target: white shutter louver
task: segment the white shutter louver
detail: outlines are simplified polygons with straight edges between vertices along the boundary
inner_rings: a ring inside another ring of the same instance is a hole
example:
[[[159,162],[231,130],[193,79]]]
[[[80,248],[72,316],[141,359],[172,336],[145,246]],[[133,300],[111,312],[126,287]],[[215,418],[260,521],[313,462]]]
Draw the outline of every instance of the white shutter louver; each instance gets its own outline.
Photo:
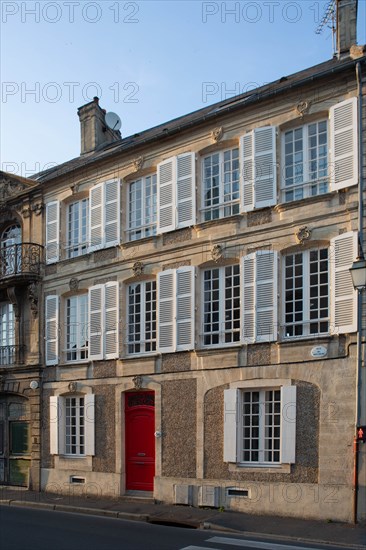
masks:
[[[196,191],[195,188],[195,157],[194,153],[185,153],[178,156],[176,160],[177,164],[177,189],[176,193],[177,209],[177,229],[194,225],[195,221],[195,209],[196,211],[195,200]]]
[[[238,461],[237,452],[237,428],[238,402],[239,390],[235,389],[226,389],[224,392],[224,459],[223,457],[224,462],[230,462],[235,463]]]
[[[105,298],[103,310],[105,311],[105,321],[104,325],[105,329],[105,335],[104,339],[105,349],[105,358],[108,359],[118,358],[119,353],[118,336],[119,301],[119,287],[117,282],[110,282],[105,285]]]
[[[89,358],[92,360],[98,360],[103,359],[103,339],[104,325],[103,321],[104,311],[104,285],[97,285],[89,289]]]
[[[255,181],[254,188],[255,198],[255,208],[261,208],[276,205],[276,129],[272,127],[259,128],[254,130],[255,175],[254,173]]]
[[[163,353],[167,353],[175,351],[175,308],[174,306],[176,297],[175,288],[175,270],[169,270],[158,273],[158,330],[159,328],[158,339],[159,344],[158,347],[159,351]]]
[[[243,338],[245,343],[254,343],[256,338],[255,315],[255,252],[246,256],[241,259],[241,267],[243,280],[241,301],[242,307],[243,331]]]
[[[357,130],[357,98],[353,98],[342,102],[334,106],[330,110],[330,129],[331,159],[329,171],[332,191],[337,190],[354,185],[358,184],[358,153]]]
[[[339,334],[355,332],[357,329],[357,291],[353,288],[352,278],[349,269],[356,258],[358,246],[358,237],[357,232],[347,232],[331,240],[331,244],[329,261],[331,269],[331,323],[330,332]]]
[[[46,263],[49,264],[59,261],[59,201],[52,201],[46,205]]]
[[[176,273],[176,298],[177,302],[176,307],[176,350],[178,351],[194,349],[194,291],[195,271],[193,267],[185,267],[179,268]]]
[[[242,211],[247,212],[257,208],[263,208],[276,204],[276,128],[271,126],[256,129],[248,133],[240,138],[241,180],[242,202]]]
[[[158,212],[158,232],[162,233],[174,230],[176,222],[175,199],[176,173],[175,175],[175,157],[166,160],[159,164],[157,168],[157,190]]]
[[[85,418],[85,455],[91,456],[95,455],[95,394],[86,394],[84,398]]]
[[[59,397],[55,396],[51,396],[49,400],[49,411],[50,433],[50,454],[55,455],[59,454],[59,424],[62,419],[60,408]]]
[[[90,204],[89,213],[90,219],[89,223],[90,239],[89,238],[90,245],[89,252],[102,248],[103,244],[103,234],[104,218],[103,205],[104,201],[103,184],[98,184],[90,190],[90,198],[89,202]]]
[[[241,182],[242,204],[242,211],[247,212],[254,209],[254,161],[253,132],[250,132],[240,138],[240,151],[241,173]]]
[[[275,341],[277,338],[277,253],[273,251],[267,251],[265,250],[256,252],[256,274],[255,278],[256,282],[256,341],[261,342]]]
[[[104,221],[105,226],[104,229],[104,246],[108,247],[116,245],[119,243],[120,229],[120,180],[111,180],[104,183]]]
[[[281,463],[291,464],[295,463],[296,445],[296,386],[283,386],[281,389]]]
[[[59,338],[58,323],[58,313],[59,299],[57,295],[51,295],[46,297],[45,302],[45,361],[47,366],[56,365],[58,362]]]

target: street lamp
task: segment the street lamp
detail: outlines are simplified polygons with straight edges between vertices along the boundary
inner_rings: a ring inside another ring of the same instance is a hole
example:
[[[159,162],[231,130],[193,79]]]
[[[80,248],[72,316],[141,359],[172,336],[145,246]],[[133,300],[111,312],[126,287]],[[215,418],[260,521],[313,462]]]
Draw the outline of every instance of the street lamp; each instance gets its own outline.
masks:
[[[364,288],[366,287],[366,261],[363,256],[357,258],[355,262],[351,265],[350,271],[352,278],[353,285],[356,290],[360,292]]]
[[[353,285],[357,293],[357,360],[356,383],[356,404],[355,425],[356,431],[354,439],[354,467],[353,480],[354,484],[353,503],[353,522],[357,524],[358,487],[358,463],[359,437],[361,390],[361,378],[362,356],[362,292],[365,287],[366,289],[366,261],[363,255],[361,247],[361,252],[357,258],[353,263],[350,269]]]

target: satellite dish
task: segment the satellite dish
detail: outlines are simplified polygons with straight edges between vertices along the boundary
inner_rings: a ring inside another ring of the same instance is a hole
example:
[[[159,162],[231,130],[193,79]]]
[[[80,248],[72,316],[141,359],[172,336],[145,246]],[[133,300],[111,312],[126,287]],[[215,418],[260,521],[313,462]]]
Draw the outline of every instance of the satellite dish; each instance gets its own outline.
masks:
[[[113,130],[116,131],[120,129],[121,127],[121,120],[119,116],[115,113],[111,112],[107,112],[105,116],[105,121],[108,127]]]

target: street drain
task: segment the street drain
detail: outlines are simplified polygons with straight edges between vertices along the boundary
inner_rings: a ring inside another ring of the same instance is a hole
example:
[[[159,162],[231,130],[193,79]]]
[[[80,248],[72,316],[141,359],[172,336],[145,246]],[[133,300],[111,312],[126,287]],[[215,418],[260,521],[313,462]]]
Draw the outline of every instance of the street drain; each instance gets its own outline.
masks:
[[[191,529],[196,529],[200,526],[197,524],[195,524],[182,522],[170,520],[158,519],[150,519],[149,518],[148,523],[157,525],[175,527]]]

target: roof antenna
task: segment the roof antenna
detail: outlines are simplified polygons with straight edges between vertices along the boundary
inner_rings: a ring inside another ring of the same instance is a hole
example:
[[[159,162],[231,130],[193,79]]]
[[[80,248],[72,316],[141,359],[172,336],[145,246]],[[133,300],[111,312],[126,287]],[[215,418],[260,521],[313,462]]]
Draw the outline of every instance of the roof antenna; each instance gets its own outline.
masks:
[[[321,34],[326,27],[332,30],[332,39],[333,57],[336,52],[336,0],[329,0],[327,5],[324,11],[323,16],[315,32],[317,35]]]

